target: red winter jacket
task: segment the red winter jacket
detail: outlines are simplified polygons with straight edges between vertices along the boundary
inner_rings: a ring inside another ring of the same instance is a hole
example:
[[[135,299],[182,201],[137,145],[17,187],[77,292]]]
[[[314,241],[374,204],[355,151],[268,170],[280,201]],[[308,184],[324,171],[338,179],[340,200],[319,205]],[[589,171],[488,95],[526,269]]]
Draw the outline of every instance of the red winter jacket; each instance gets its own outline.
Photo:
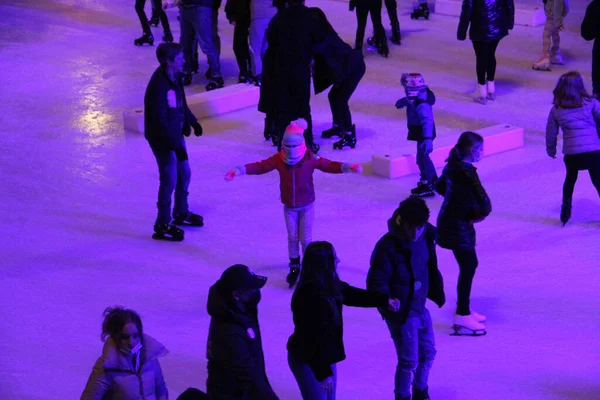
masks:
[[[329,160],[318,156],[309,151],[307,151],[303,159],[295,165],[286,165],[283,159],[282,151],[265,160],[258,162],[245,165],[245,173],[251,175],[258,175],[267,173],[276,169],[280,175],[280,186],[281,200],[284,205],[291,207],[301,207],[315,202],[315,195],[313,179],[313,172],[316,168],[327,173],[342,173],[342,163]]]

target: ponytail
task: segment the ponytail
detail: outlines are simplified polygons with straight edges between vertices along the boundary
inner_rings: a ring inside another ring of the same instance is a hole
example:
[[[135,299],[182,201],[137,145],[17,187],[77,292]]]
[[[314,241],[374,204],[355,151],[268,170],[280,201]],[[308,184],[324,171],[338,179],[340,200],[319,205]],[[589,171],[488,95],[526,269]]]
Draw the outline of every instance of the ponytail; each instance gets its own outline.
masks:
[[[459,148],[456,144],[451,150],[447,159],[446,160],[447,163],[454,162],[458,162],[462,161],[463,157]]]
[[[456,145],[452,148],[446,161],[448,163],[455,162],[459,162],[463,161],[464,157],[469,153],[472,148],[481,143],[483,143],[483,137],[475,132],[469,131],[464,131],[461,135]]]

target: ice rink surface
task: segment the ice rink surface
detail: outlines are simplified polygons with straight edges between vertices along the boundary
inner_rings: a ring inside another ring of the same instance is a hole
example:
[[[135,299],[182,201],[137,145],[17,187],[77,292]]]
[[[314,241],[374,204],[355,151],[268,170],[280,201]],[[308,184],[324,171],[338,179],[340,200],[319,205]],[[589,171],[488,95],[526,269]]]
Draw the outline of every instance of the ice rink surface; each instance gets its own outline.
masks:
[[[228,184],[222,178],[230,167],[269,157],[275,150],[262,140],[263,115],[251,108],[203,121],[204,137],[187,139],[192,172],[190,203],[192,210],[205,216],[206,227],[187,230],[184,243],[151,241],[159,173],[144,136],[122,131],[122,111],[142,106],[145,87],[157,64],[153,47],[134,47],[132,41],[142,33],[131,0],[3,0],[0,4],[0,196],[3,234],[0,240],[0,400],[61,400],[78,398],[100,350],[101,313],[106,306],[120,304],[139,311],[147,331],[171,351],[161,362],[173,400],[190,385],[204,390],[206,377],[207,291],[226,267],[240,262],[269,277],[259,308],[268,377],[282,400],[300,399],[300,393],[287,364],[286,342],[292,330],[290,291],[286,288],[287,244],[276,173],[255,177],[243,176]],[[391,181],[369,174],[371,154],[413,153],[413,144],[406,141],[406,115],[392,106],[403,95],[399,82],[401,72],[421,72],[439,100],[434,108],[439,143],[454,141],[460,131],[507,123],[525,128],[526,147],[481,160],[477,169],[493,203],[493,215],[477,226],[479,265],[472,298],[474,308],[488,316],[488,336],[476,338],[449,336],[456,295],[457,266],[449,250],[438,250],[448,301],[442,310],[430,303],[435,328],[438,354],[430,378],[430,395],[438,400],[525,400],[600,399],[600,307],[599,284],[600,200],[586,173],[581,174],[575,192],[572,221],[563,229],[558,221],[564,166],[560,157],[554,161],[546,155],[544,130],[556,80],[564,71],[579,70],[591,91],[591,44],[582,40],[578,31],[588,1],[573,0],[561,44],[566,64],[548,72],[533,71],[530,64],[540,56],[542,27],[517,26],[498,49],[497,102],[482,106],[467,96],[476,87],[472,44],[455,40],[458,18],[433,14],[429,21],[409,19],[411,4],[402,1],[399,11],[403,40],[401,47],[391,45],[389,60],[365,51],[367,72],[351,101],[359,144],[355,150],[332,151],[333,140],[321,140],[321,156],[342,161],[366,163],[364,176],[314,174],[317,193],[314,239],[332,241],[341,260],[340,277],[364,288],[371,250],[386,230],[386,221],[417,180],[416,175]],[[338,400],[392,399],[396,355],[387,328],[375,310],[344,308],[346,360],[339,364]],[[353,44],[356,21],[346,2],[309,0],[307,4],[321,7],[344,40]],[[233,28],[220,13],[225,84],[234,84],[238,74],[231,47]],[[316,135],[330,126],[330,111],[325,93],[311,99]],[[434,223],[442,200],[438,196],[428,201]],[[176,38],[180,35],[175,11],[168,13]],[[201,74],[187,93],[205,90]],[[153,29],[157,41],[162,35],[161,29]]]

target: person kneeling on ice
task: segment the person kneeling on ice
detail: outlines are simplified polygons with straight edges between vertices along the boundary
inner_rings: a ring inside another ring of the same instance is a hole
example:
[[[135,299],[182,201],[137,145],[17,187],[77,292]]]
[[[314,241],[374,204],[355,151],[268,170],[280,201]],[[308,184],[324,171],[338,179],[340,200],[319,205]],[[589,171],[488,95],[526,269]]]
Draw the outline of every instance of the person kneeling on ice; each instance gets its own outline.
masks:
[[[401,308],[394,314],[383,308],[378,309],[387,324],[396,348],[398,360],[395,377],[395,400],[410,400],[412,383],[412,400],[429,400],[428,387],[428,377],[436,353],[431,316],[425,305],[427,297],[441,307],[446,303],[442,277],[437,265],[436,244],[436,228],[428,222],[430,211],[423,199],[410,197],[399,204],[388,224],[388,232],[377,243],[372,254],[367,279],[367,289],[379,292],[400,300]]]
[[[246,265],[236,264],[225,270],[218,281],[209,289],[207,309],[211,318],[207,344],[208,374],[206,386],[209,399],[248,400],[279,400],[270,385],[266,373],[257,306],[261,298],[261,289],[266,283],[267,277],[255,275]]]
[[[435,195],[434,189],[434,185],[438,178],[433,164],[429,155],[433,150],[433,141],[436,137],[436,131],[433,111],[432,107],[435,103],[435,96],[425,83],[422,75],[418,73],[403,73],[401,79],[401,83],[405,90],[406,97],[402,98],[396,102],[395,106],[398,110],[406,107],[407,111],[407,115],[408,135],[407,140],[417,142],[417,154],[416,159],[420,174],[420,180],[417,187],[411,190],[412,195],[418,197],[429,197]]]
[[[313,179],[313,173],[316,168],[327,173],[343,173],[347,172],[362,173],[362,167],[358,164],[351,164],[331,161],[318,156],[307,149],[303,134],[308,125],[306,120],[299,119],[291,122],[285,131],[282,142],[282,150],[271,157],[262,161],[237,167],[227,172],[225,179],[230,182],[235,176],[246,175],[261,175],[275,170],[279,171],[280,179],[281,200],[284,205],[284,214],[288,237],[288,251],[290,262],[290,270],[287,279],[290,288],[294,286],[300,271],[300,262],[299,241],[304,251],[312,239],[312,227],[314,215],[314,209],[315,193]]]

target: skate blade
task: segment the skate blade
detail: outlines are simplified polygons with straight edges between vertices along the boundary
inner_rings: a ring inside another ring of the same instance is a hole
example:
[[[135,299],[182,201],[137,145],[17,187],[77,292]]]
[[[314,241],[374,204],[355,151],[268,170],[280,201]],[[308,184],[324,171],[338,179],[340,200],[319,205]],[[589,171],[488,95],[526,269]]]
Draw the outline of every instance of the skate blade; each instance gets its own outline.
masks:
[[[549,72],[553,70],[552,69],[551,67],[538,67],[532,66],[532,69],[535,70],[541,71],[545,71]]]
[[[205,222],[201,221],[197,223],[191,223],[187,221],[173,221],[173,224],[178,226],[195,227],[203,227]]]
[[[487,332],[486,330],[474,330],[458,325],[454,324],[453,326],[452,324],[453,333],[450,334],[450,336],[484,336],[488,333]]]
[[[169,241],[174,242],[180,242],[184,240],[184,236],[183,235],[180,237],[174,237],[162,235],[162,234],[155,233],[152,235],[152,239],[157,240]]]

